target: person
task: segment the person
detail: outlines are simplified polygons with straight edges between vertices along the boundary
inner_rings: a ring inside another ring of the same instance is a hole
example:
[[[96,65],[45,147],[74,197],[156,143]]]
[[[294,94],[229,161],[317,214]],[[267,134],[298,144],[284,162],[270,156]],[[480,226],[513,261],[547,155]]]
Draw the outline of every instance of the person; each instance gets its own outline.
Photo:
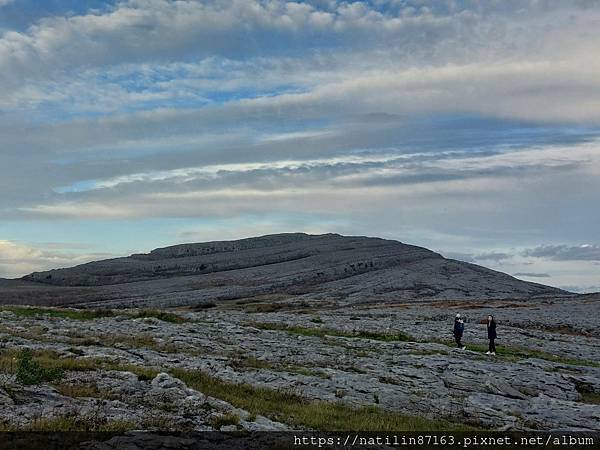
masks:
[[[466,347],[462,344],[461,340],[463,335],[464,329],[464,322],[462,318],[461,317],[460,313],[457,313],[454,322],[454,327],[453,332],[457,346],[457,347],[463,349],[463,351]]]
[[[489,350],[485,353],[489,355],[496,355],[495,339],[497,338],[496,327],[496,322],[492,315],[488,315],[487,320],[487,330],[489,342]]]

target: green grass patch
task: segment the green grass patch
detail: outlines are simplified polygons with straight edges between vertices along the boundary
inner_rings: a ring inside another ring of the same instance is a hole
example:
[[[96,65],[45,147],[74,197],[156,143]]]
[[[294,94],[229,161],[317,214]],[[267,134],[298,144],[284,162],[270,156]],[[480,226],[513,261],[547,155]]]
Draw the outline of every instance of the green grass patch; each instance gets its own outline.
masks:
[[[251,323],[248,325],[265,330],[271,330],[284,331],[289,333],[307,336],[314,336],[319,337],[332,336],[352,338],[367,339],[388,342],[395,342],[399,341],[408,342],[415,342],[414,338],[407,334],[402,332],[395,332],[391,333],[385,332],[379,332],[360,330],[352,332],[321,327],[308,327],[294,326],[276,323]]]
[[[65,318],[73,320],[92,320],[105,317],[113,317],[115,313],[111,310],[102,310],[98,309],[94,310],[80,309],[50,308],[29,307],[3,307],[2,310],[10,311],[15,314],[22,317],[28,317],[45,316],[50,317]]]
[[[57,367],[45,367],[38,361],[33,359],[31,351],[26,349],[22,351],[17,360],[16,370],[15,373],[17,382],[26,385],[35,385],[59,379],[64,375],[64,369]]]
[[[155,318],[159,320],[171,323],[178,324],[189,322],[189,320],[182,316],[169,312],[163,310],[153,309],[147,309],[145,310],[141,310],[135,313],[130,317],[135,318]]]
[[[255,415],[262,415],[297,427],[328,431],[346,430],[379,431],[456,430],[454,431],[474,429],[467,425],[404,415],[383,410],[375,406],[368,406],[360,408],[353,408],[342,403],[336,403],[307,399],[295,393],[257,387],[246,384],[237,384],[225,382],[200,371],[176,368],[171,370],[172,375],[182,380],[190,387],[209,395],[226,401]]]
[[[37,350],[31,352],[32,360],[38,365],[48,370],[59,369],[63,371],[89,371],[102,370],[127,371],[136,374],[140,380],[152,380],[160,371],[150,368],[127,364],[122,364],[111,360],[99,358],[84,358],[62,357],[57,353],[51,350]],[[0,352],[0,367],[5,368],[6,372],[15,372],[17,369],[17,363],[20,352],[15,350],[9,350]]]

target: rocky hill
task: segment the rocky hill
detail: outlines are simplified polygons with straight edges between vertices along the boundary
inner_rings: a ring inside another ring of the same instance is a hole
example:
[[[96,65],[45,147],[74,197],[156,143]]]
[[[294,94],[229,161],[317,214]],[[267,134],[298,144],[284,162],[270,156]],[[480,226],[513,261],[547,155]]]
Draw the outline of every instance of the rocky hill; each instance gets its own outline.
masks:
[[[35,274],[20,280],[0,280],[0,303],[76,306],[85,308],[0,306],[0,430],[34,430],[69,425],[69,429],[174,431],[247,430],[329,429],[334,422],[342,429],[359,429],[367,420],[374,430],[460,430],[470,426],[506,431],[539,430],[600,431],[600,325],[600,299],[597,294],[576,296],[554,288],[525,282],[486,268],[445,258],[427,249],[383,239],[329,235],[286,234],[234,241],[179,245],[137,255]],[[481,320],[491,313],[498,322],[498,354],[487,355],[487,326]],[[464,348],[457,348],[452,336],[452,323],[457,312],[465,319]],[[146,441],[127,444],[128,448],[149,448]]]
[[[430,250],[396,241],[366,237],[343,236],[335,234],[315,235],[289,233],[238,240],[178,245],[154,250],[147,254],[136,254],[126,257],[94,262],[74,267],[34,273],[23,278],[24,285],[5,289],[4,303],[10,296],[8,292],[18,292],[19,303],[30,303],[26,296],[29,290],[35,291],[35,302],[46,296],[57,298],[55,287],[62,290],[63,303],[118,307],[123,306],[188,306],[210,301],[251,298],[268,295],[286,299],[349,303],[409,301],[428,299],[490,299],[566,295],[564,291],[539,284],[522,281],[508,275],[479,266],[446,258]]]

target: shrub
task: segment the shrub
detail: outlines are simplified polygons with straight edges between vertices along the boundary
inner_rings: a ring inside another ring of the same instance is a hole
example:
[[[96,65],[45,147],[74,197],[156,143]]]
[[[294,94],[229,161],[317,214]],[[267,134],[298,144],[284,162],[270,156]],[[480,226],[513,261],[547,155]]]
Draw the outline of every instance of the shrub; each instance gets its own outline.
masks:
[[[33,385],[56,380],[62,378],[64,371],[60,368],[43,368],[38,362],[34,360],[30,350],[27,349],[22,351],[17,363],[16,380],[20,383],[26,385]]]

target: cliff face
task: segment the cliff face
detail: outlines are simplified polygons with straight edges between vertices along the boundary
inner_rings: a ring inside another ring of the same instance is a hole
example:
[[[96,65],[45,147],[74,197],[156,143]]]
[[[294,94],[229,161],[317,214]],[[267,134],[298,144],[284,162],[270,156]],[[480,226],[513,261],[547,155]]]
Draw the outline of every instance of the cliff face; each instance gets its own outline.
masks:
[[[268,294],[280,294],[309,297],[320,300],[343,300],[351,302],[432,299],[461,299],[522,298],[547,295],[561,295],[566,293],[555,288],[519,280],[511,276],[475,265],[445,258],[430,250],[391,240],[363,237],[348,237],[335,234],[313,235],[296,233],[272,235],[240,240],[178,245],[154,250],[147,254],[138,254],[127,257],[94,262],[74,267],[34,273],[23,279],[38,284],[66,287],[100,288],[111,298],[140,296],[160,298],[159,306],[183,305],[200,300],[243,298]]]

